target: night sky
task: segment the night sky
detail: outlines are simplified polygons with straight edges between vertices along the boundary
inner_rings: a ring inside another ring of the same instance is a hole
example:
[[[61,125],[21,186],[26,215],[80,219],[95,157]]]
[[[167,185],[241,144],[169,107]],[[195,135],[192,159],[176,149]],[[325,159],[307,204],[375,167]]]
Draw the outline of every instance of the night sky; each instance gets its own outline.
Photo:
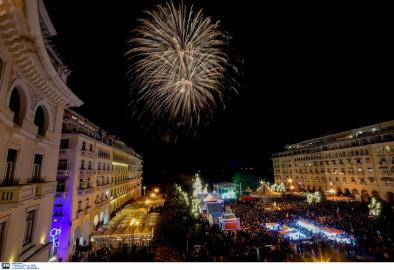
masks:
[[[86,104],[76,110],[93,122],[115,134],[144,156],[144,183],[166,182],[174,180],[181,173],[189,174],[197,170],[202,170],[206,177],[216,181],[227,180],[231,172],[242,167],[253,167],[258,175],[272,177],[271,153],[283,150],[284,145],[326,134],[394,119],[393,101],[388,96],[393,87],[391,66],[393,62],[391,24],[385,7],[331,5],[269,4],[254,1],[197,0],[184,2],[204,9],[204,13],[220,21],[221,29],[228,32],[233,38],[233,57],[243,60],[243,64],[238,67],[242,72],[239,95],[230,102],[226,111],[219,113],[209,127],[199,131],[198,136],[176,143],[166,143],[144,133],[139,129],[140,124],[131,118],[129,104],[130,83],[125,75],[129,64],[124,56],[128,48],[126,42],[142,10],[164,1],[143,0],[98,2],[94,1],[45,0],[46,7],[58,33],[54,41],[61,56],[72,71],[67,84]]]

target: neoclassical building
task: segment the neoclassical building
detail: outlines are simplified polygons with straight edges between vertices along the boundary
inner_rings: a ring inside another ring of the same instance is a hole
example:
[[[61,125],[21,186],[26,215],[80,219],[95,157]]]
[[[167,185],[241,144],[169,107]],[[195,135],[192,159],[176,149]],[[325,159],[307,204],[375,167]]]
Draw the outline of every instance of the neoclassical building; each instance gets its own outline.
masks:
[[[91,235],[102,225],[106,224],[115,213],[126,205],[141,196],[142,168],[142,161],[141,156],[123,142],[100,128],[74,111],[66,110],[63,122],[63,128],[60,149],[57,178],[57,189],[53,212],[52,229],[59,233],[55,237],[58,247],[51,251],[51,256],[58,261],[68,261],[72,259],[72,255],[76,254],[81,247],[89,245]]]
[[[53,202],[56,189],[56,172],[64,108],[79,106],[83,103],[67,88],[66,82],[69,72],[48,42],[52,36],[56,35],[56,31],[50,20],[42,0],[0,0],[0,7],[0,261],[48,261],[51,244],[48,233],[51,228]]]
[[[333,192],[350,194],[360,200],[366,201],[372,196],[377,196],[387,201],[390,205],[394,206],[394,121],[382,123],[339,133],[286,146],[286,151],[272,155],[275,182],[282,182],[293,186],[298,189],[311,190],[321,189]]]

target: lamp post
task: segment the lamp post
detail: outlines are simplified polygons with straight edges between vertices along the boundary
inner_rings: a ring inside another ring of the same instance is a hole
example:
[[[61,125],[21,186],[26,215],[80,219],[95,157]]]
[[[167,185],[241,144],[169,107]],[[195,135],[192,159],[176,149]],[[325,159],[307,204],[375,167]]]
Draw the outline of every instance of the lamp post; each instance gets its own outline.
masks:
[[[146,188],[146,186],[143,186],[144,195],[143,193],[144,197],[145,196]]]
[[[135,228],[139,225],[139,221],[134,218],[133,218],[130,223],[130,227],[131,226],[133,227],[132,240],[132,245],[134,244]]]

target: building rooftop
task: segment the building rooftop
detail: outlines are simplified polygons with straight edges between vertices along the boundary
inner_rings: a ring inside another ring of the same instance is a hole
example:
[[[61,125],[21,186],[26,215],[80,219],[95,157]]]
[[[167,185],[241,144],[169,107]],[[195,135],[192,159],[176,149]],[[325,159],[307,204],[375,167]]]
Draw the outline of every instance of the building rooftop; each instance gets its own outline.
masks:
[[[80,115],[74,111],[66,108],[64,115],[62,133],[79,133],[84,134],[94,139],[102,142],[108,145],[116,148],[132,155],[140,159],[141,159],[141,155],[135,152],[132,148],[127,146],[124,142],[114,136],[116,135],[111,134],[97,126],[86,118]]]
[[[273,155],[273,157],[286,156],[290,155],[307,153],[321,151],[330,150],[348,147],[359,146],[368,144],[394,140],[394,120],[346,131],[312,139],[285,146],[286,151],[281,152]]]

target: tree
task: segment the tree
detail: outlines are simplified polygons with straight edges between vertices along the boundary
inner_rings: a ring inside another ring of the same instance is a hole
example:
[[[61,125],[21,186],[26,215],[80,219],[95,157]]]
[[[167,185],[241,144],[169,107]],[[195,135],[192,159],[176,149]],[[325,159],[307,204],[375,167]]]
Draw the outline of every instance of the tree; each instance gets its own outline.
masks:
[[[198,173],[196,173],[192,180],[193,182],[193,197],[197,197],[197,195],[202,193],[203,191],[203,187],[201,183],[201,180]]]
[[[255,189],[258,187],[259,183],[259,181],[255,174],[250,171],[240,171],[236,173],[235,173],[232,178],[234,183],[242,186],[243,190],[244,189],[248,188]]]

